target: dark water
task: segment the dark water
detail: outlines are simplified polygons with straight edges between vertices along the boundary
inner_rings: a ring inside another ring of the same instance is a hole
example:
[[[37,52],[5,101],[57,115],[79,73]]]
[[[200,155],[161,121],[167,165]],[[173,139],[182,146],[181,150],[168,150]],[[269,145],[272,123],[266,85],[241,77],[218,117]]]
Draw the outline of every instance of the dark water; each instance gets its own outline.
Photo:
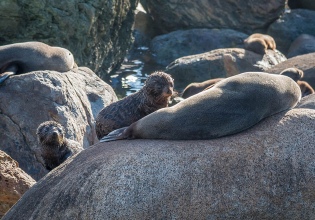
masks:
[[[150,62],[150,50],[146,47],[140,47],[133,50],[132,53],[127,56],[126,57],[120,68],[116,73],[116,74],[111,76],[109,82],[108,82],[113,88],[116,93],[117,97],[120,99],[133,93],[139,90],[143,87],[144,83],[148,76],[153,72],[157,70],[164,70],[164,67]]]

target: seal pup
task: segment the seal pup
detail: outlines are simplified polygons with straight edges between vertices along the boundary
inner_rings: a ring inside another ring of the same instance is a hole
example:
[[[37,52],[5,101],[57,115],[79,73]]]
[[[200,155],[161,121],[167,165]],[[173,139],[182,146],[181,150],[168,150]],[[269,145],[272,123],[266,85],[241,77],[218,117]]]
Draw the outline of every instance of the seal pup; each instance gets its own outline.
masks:
[[[182,98],[186,98],[185,99],[202,91],[206,89],[211,86],[225,78],[216,78],[214,79],[210,79],[199,83],[195,82],[188,85],[184,90],[182,94]]]
[[[280,75],[284,75],[289,77],[291,78],[298,84],[300,88],[302,93],[302,97],[309,95],[314,93],[314,90],[310,84],[305,81],[299,80],[304,77],[304,72],[298,68],[292,67],[293,68],[288,68],[283,70],[280,74]]]
[[[41,123],[37,129],[37,136],[40,147],[40,154],[43,160],[43,164],[47,170],[51,170],[58,166],[70,157],[82,151],[83,149],[81,145],[78,142],[65,138],[65,133],[63,127],[58,123],[54,121],[47,121],[42,123]]]
[[[128,96],[116,102],[111,104],[100,111],[96,119],[96,132],[98,139],[99,139],[106,135],[110,132],[116,129],[127,126],[149,114],[161,108],[167,107],[170,100],[170,98],[173,94],[174,85],[174,81],[170,75],[164,72],[160,71],[156,71],[149,76],[145,82],[144,86],[139,91]]]
[[[64,48],[58,47],[53,47],[41,42],[30,42],[18,43],[0,46],[0,84],[4,81],[10,76],[16,74],[20,74],[29,72],[33,71],[44,70],[52,70],[60,72],[64,72],[68,71],[76,66],[72,53],[68,50]]]
[[[261,72],[247,72],[224,79],[215,84],[212,88],[208,89],[186,99],[174,106],[158,110],[125,128],[118,129],[101,139],[101,142],[122,139],[133,139],[131,138],[182,140],[211,139],[233,134],[246,130],[265,118],[282,111],[287,110],[295,106],[301,98],[301,91],[297,84],[289,77]]]
[[[276,44],[274,40],[271,36],[263,34],[258,33],[250,35],[248,38],[247,37],[244,41],[244,48],[247,50],[252,51],[258,54],[264,55],[265,54],[267,49],[275,50],[276,48]]]

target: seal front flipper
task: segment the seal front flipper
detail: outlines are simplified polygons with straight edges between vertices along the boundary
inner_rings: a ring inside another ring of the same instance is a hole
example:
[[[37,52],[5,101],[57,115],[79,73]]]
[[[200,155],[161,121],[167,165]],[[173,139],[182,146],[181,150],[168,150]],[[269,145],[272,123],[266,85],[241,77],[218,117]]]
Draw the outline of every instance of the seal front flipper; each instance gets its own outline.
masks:
[[[120,128],[115,130],[111,132],[107,135],[100,139],[100,142],[108,142],[117,140],[126,139],[129,137],[127,136],[125,131],[126,131],[128,127],[122,127],[124,128]]]
[[[15,65],[10,66],[9,68],[5,69],[5,71],[4,72],[0,74],[0,84],[1,84],[8,78],[12,75],[15,75],[17,73],[18,69],[19,68]]]

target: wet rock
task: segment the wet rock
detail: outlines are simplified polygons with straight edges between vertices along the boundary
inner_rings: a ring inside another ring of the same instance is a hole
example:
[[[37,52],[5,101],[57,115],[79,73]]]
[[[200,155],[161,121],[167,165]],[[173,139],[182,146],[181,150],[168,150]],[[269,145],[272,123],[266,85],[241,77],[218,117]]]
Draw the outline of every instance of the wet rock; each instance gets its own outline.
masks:
[[[304,76],[301,80],[308,82],[314,89],[315,87],[315,62],[314,64],[315,57],[315,53],[311,53],[307,54],[293,57],[274,66],[268,69],[267,72],[274,73],[278,74],[287,68],[295,67],[302,70],[304,72]]]
[[[81,67],[78,69],[63,73],[51,71],[38,71],[14,76],[6,80],[0,87],[0,149],[7,153],[14,159],[19,162],[21,168],[36,180],[40,179],[48,172],[37,160],[34,152],[39,152],[36,131],[37,127],[44,121],[52,120],[61,124],[65,128],[66,138],[77,141],[85,148],[98,142],[95,130],[95,118],[100,110],[117,99],[116,95],[111,87],[99,78],[96,74],[86,67]]]
[[[315,21],[314,19],[315,15],[315,11],[308,10],[304,9],[293,9],[295,10],[290,10],[283,14],[283,16],[276,21],[271,24],[268,29],[267,34],[271,35],[276,41],[277,49],[286,55],[291,44],[296,38],[302,34],[306,34],[315,35]]]
[[[153,60],[158,64],[166,66],[178,58],[185,56],[198,54],[220,48],[235,48],[233,47],[242,48],[244,45],[243,40],[249,36],[241,32],[236,31],[229,29],[192,29],[190,30],[181,30],[172,32],[168,34],[158,36],[154,38],[151,42],[150,49],[153,55]]]
[[[0,150],[0,218],[19,200],[24,193],[36,183],[36,181],[22,170],[19,168],[19,164],[8,155],[4,152]]]
[[[149,14],[153,17],[156,26],[160,29],[162,33],[167,33],[176,30],[198,28],[228,28],[250,33],[259,29],[263,29],[278,18],[283,13],[285,6],[285,0],[263,1],[265,0],[247,1],[237,0],[231,1],[209,0],[189,1],[191,0],[174,0],[170,1],[166,0],[142,0],[141,2],[147,9]]]
[[[209,52],[190,56],[182,57],[176,60],[166,67],[166,72],[172,75],[174,79],[176,89],[181,90],[185,88],[189,84],[193,82],[201,82],[209,79],[220,78],[224,78],[244,72],[253,71],[263,71],[287,59],[278,51],[267,50],[267,54],[263,55],[257,54],[253,52],[238,48],[230,48],[228,49],[221,49],[213,50]]]
[[[212,140],[197,141],[139,140],[130,140],[96,144],[82,152],[71,161],[67,162],[50,173],[26,193],[22,198],[6,215],[2,220],[15,219],[157,219],[315,219],[314,201],[315,173],[314,169],[315,149],[311,143],[315,142],[314,130],[315,126],[315,112],[314,104],[312,109],[300,108],[280,113],[268,118],[247,131],[238,134]]]
[[[0,27],[1,34],[0,41],[0,45],[26,41],[40,41],[48,44],[52,46],[60,46],[69,49],[74,55],[76,62],[81,66],[88,66],[100,76],[105,76],[119,66],[131,45],[132,41],[132,32],[131,28],[134,21],[134,11],[139,0],[73,0],[69,1],[53,0],[5,0],[1,2],[0,12],[1,16]]]

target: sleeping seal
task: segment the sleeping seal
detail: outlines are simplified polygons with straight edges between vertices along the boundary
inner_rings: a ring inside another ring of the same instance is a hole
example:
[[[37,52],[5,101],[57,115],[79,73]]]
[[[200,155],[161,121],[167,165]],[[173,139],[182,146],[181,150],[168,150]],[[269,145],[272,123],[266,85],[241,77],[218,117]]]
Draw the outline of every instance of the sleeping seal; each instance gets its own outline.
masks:
[[[224,79],[215,84],[212,88],[208,89],[186,99],[172,107],[161,109],[141,119],[127,127],[115,130],[101,139],[101,142],[130,138],[159,139],[196,140],[197,139],[211,139],[233,134],[246,130],[265,118],[282,111],[287,110],[295,106],[301,98],[301,92],[299,86],[289,77],[261,72],[247,72]]]
[[[66,72],[75,67],[74,57],[70,51],[64,48],[58,47],[52,47],[46,44],[39,42],[26,42],[22,43],[18,43],[0,46],[0,84],[7,79],[10,75],[25,73],[33,71],[44,70],[52,70],[60,72]]]

